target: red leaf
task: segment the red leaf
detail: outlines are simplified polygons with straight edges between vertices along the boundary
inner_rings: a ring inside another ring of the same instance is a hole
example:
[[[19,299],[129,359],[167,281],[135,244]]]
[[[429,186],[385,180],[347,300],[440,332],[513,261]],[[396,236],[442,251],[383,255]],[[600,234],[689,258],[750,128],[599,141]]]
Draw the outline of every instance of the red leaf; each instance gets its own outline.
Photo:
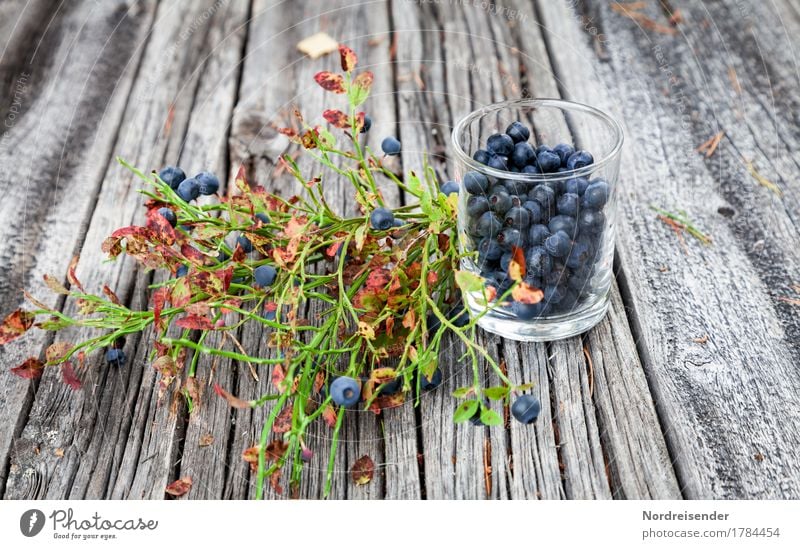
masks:
[[[383,289],[389,282],[391,277],[389,272],[383,269],[378,269],[370,272],[365,283],[365,287],[368,289],[373,290]]]
[[[281,364],[276,364],[273,368],[271,378],[272,383],[276,389],[281,390],[281,385],[284,380],[286,376],[285,372]]]
[[[374,477],[374,462],[368,455],[364,455],[354,463],[350,471],[353,482],[357,485],[364,485],[369,483]]]
[[[206,257],[204,254],[197,249],[187,243],[183,243],[181,246],[181,253],[183,257],[194,263],[198,265],[202,265],[205,263]]]
[[[341,75],[332,73],[328,71],[320,71],[314,77],[315,81],[324,89],[331,92],[339,94],[345,93],[344,80]]]
[[[165,490],[166,493],[175,497],[180,497],[186,494],[191,489],[192,485],[192,481],[191,477],[187,476],[174,481],[167,486]]]
[[[185,276],[177,279],[171,291],[169,299],[173,306],[178,307],[184,307],[191,299],[192,295],[189,283]]]
[[[334,428],[336,424],[337,420],[336,412],[333,407],[329,403],[325,408],[322,414],[322,417],[325,422],[330,428]]]
[[[525,259],[523,250],[516,246],[512,246],[512,257],[508,269],[508,273],[510,278],[515,281],[521,281],[525,276],[526,272]]]
[[[0,345],[6,344],[23,335],[33,324],[35,318],[35,314],[21,309],[17,309],[6,317],[0,325]]]
[[[171,290],[169,287],[163,286],[155,291],[152,296],[153,304],[153,308],[154,324],[159,331],[162,328],[160,315],[166,302],[170,298]]]
[[[108,297],[111,302],[117,305],[121,305],[121,303],[119,299],[115,293],[106,285],[104,285],[102,290],[104,294]]]
[[[151,229],[153,235],[161,241],[168,245],[172,245],[176,240],[176,232],[167,219],[158,212],[158,209],[154,208],[147,211],[147,227]]]
[[[35,379],[41,377],[44,365],[37,357],[30,357],[19,366],[11,368],[12,373],[20,377],[28,379]]]
[[[250,402],[244,400],[234,396],[230,393],[221,387],[219,384],[215,383],[214,388],[215,393],[225,399],[232,408],[242,409],[251,407]]]
[[[353,81],[353,85],[366,91],[370,90],[373,83],[374,77],[373,73],[370,71],[366,71],[357,75]]]
[[[333,260],[335,258],[336,254],[342,245],[344,243],[340,241],[336,241],[327,248],[324,253],[329,260]]]
[[[175,325],[181,328],[200,330],[211,330],[215,328],[211,320],[207,317],[190,314],[178,320]]]
[[[323,116],[326,121],[338,128],[343,129],[348,128],[350,125],[348,120],[348,116],[343,112],[339,110],[335,109],[328,109],[323,112]]]
[[[359,112],[356,116],[355,124],[354,133],[359,133],[364,126],[366,113],[364,112]]]
[[[342,69],[346,72],[351,72],[356,66],[358,59],[356,54],[353,50],[346,46],[339,44],[339,50]]]
[[[62,378],[65,384],[74,390],[78,390],[81,388],[82,384],[80,380],[77,376],[72,366],[71,362],[67,361],[62,364],[61,367]]]
[[[57,364],[73,349],[73,345],[70,343],[62,341],[63,342],[55,342],[48,347],[45,353],[45,357],[47,364]]]
[[[534,304],[540,302],[543,298],[543,291],[530,285],[523,281],[521,281],[513,288],[511,294],[514,300],[528,304]]]
[[[496,298],[497,294],[497,289],[495,286],[489,285],[486,288],[486,294],[488,301],[492,301]]]
[[[75,255],[72,259],[69,265],[67,273],[67,278],[70,284],[75,286],[85,293],[84,289],[80,282],[77,278],[75,272],[79,259],[79,255]]]
[[[275,420],[273,424],[273,432],[278,434],[285,433],[289,432],[292,427],[292,410],[291,406],[290,406],[283,409],[278,415]]]

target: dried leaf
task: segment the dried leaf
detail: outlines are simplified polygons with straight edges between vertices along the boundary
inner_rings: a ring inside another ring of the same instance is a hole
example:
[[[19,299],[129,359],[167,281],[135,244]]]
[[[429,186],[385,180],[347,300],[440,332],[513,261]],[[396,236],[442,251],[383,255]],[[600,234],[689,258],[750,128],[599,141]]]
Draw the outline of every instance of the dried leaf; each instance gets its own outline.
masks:
[[[346,72],[351,72],[356,66],[358,59],[356,54],[353,50],[348,47],[344,45],[339,45],[339,49],[341,65],[342,69]]]
[[[205,434],[200,437],[198,444],[199,447],[207,447],[212,445],[214,441],[215,440],[213,435],[209,433],[210,434]]]
[[[273,432],[278,434],[285,433],[289,432],[292,427],[292,409],[290,406],[283,409],[277,416],[273,424]]]
[[[79,256],[77,255],[72,258],[72,259],[69,265],[67,273],[67,279],[71,285],[75,286],[85,293],[84,289],[77,277],[75,273],[76,268],[79,260]]]
[[[219,384],[215,383],[214,388],[215,393],[225,399],[231,407],[239,409],[249,408],[251,406],[250,402],[239,398],[234,396],[230,393],[221,387]]]
[[[72,366],[71,362],[68,361],[61,364],[61,372],[64,383],[74,390],[78,390],[81,388],[82,384],[80,380],[77,376]]]
[[[48,274],[44,274],[43,278],[45,283],[53,292],[64,295],[70,294],[66,287],[62,284],[60,280],[53,276]]]
[[[60,363],[73,347],[72,343],[61,341],[63,342],[56,342],[50,345],[45,352],[45,358],[48,365]]]
[[[357,75],[353,81],[353,85],[361,89],[365,93],[370,91],[372,85],[374,80],[374,74],[370,71],[366,71]]]
[[[366,485],[374,478],[374,462],[368,455],[364,455],[354,463],[350,471],[353,482],[357,485]]]
[[[152,295],[154,324],[159,331],[163,328],[161,321],[161,312],[166,302],[170,297],[170,293],[171,291],[169,287],[164,286],[156,290]]]
[[[337,94],[341,94],[345,93],[344,79],[341,75],[329,72],[330,71],[320,71],[314,76],[315,81],[324,89]]]
[[[25,333],[33,324],[35,318],[35,314],[21,309],[17,309],[6,317],[0,325],[0,345],[6,344],[16,339]]]
[[[324,119],[334,126],[341,129],[345,129],[350,126],[349,122],[348,117],[345,113],[337,109],[328,109],[323,112]]]
[[[214,323],[208,317],[195,315],[196,314],[190,314],[175,322],[175,325],[181,328],[199,330],[214,330]]]
[[[524,250],[516,246],[512,246],[512,257],[508,269],[509,277],[515,281],[520,281],[524,278],[526,273]]]
[[[330,428],[334,428],[336,424],[337,420],[336,412],[330,404],[325,407],[322,414],[322,417],[325,422]]]
[[[517,284],[512,290],[511,296],[517,301],[528,304],[535,304],[540,302],[543,298],[543,291],[530,285],[523,281]]]
[[[30,357],[19,366],[11,368],[11,373],[20,377],[28,379],[35,379],[41,376],[45,364],[35,357]]]
[[[106,285],[104,285],[102,289],[103,293],[107,296],[110,301],[116,305],[121,305],[121,303],[119,299],[115,293]]]
[[[175,497],[180,497],[186,494],[191,489],[192,485],[192,480],[190,476],[186,476],[174,481],[167,486],[165,490],[166,493]]]
[[[340,44],[325,32],[319,32],[300,41],[296,46],[299,51],[312,59],[316,59],[324,55],[334,52]]]

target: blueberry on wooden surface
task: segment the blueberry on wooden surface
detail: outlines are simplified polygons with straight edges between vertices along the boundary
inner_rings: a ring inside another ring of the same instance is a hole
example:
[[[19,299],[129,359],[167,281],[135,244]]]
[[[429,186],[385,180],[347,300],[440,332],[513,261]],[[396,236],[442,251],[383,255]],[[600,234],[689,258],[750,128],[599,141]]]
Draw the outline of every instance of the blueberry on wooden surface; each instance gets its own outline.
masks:
[[[277,275],[277,270],[271,265],[261,265],[254,270],[254,278],[257,285],[261,287],[269,287],[275,282]]]
[[[370,215],[370,224],[373,229],[378,230],[387,230],[393,227],[394,219],[393,212],[387,208],[379,207],[372,211]]]
[[[533,424],[537,419],[541,410],[541,405],[538,399],[537,399],[531,395],[522,395],[514,401],[511,407],[511,413],[516,420],[524,424]]]
[[[365,115],[363,125],[360,130],[360,133],[364,133],[368,132],[371,128],[373,122],[371,116],[367,115]]]
[[[442,374],[441,370],[437,368],[433,373],[431,377],[427,378],[421,371],[420,374],[420,390],[429,390],[433,389],[437,387],[441,384],[442,380]]]
[[[259,212],[254,216],[264,224],[269,224],[271,220],[267,214],[263,212]]]
[[[340,406],[349,407],[357,403],[360,397],[361,391],[359,382],[355,379],[343,376],[335,379],[330,385],[329,391],[331,397],[335,404]]]
[[[383,151],[386,155],[398,155],[401,150],[401,142],[394,137],[387,137],[381,142],[381,147]]]
[[[107,348],[105,355],[106,362],[110,365],[119,367],[124,365],[126,360],[126,355],[122,349],[114,348]]]
[[[191,178],[189,179],[185,179],[179,184],[176,192],[179,197],[186,202],[190,202],[198,197],[200,193],[200,188],[197,179]]]
[[[188,266],[184,265],[180,265],[176,270],[176,275],[174,275],[178,278],[185,276],[188,274]]]
[[[455,181],[448,181],[441,185],[440,190],[443,194],[447,195],[454,194],[458,194],[459,190],[459,184]]]
[[[240,246],[245,253],[249,253],[253,251],[253,246],[251,241],[247,237],[243,235],[238,235],[236,242],[238,246]]]
[[[158,214],[165,218],[169,224],[173,227],[175,227],[177,223],[177,216],[171,208],[163,207],[158,210]]]
[[[177,190],[180,183],[186,179],[186,176],[183,170],[174,166],[167,166],[160,171],[158,175],[162,181],[170,186],[173,190]]]
[[[212,195],[218,192],[220,185],[219,179],[212,172],[205,171],[196,175],[194,178],[198,183],[199,193],[203,195]]]

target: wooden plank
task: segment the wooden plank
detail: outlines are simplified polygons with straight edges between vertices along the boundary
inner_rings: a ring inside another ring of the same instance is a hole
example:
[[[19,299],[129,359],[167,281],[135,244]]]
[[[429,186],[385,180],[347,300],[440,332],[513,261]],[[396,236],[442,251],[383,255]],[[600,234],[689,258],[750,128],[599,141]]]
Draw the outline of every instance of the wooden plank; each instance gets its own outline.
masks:
[[[627,122],[629,143],[624,151],[618,248],[632,319],[653,394],[684,495],[694,498],[796,498],[800,490],[796,393],[800,382],[797,370],[796,317],[774,294],[798,279],[796,199],[790,195],[796,183],[787,170],[796,170],[791,154],[765,157],[762,140],[793,152],[791,132],[775,132],[772,108],[756,98],[767,75],[775,89],[790,89],[795,78],[785,71],[765,73],[760,56],[756,63],[748,36],[768,36],[777,16],[769,6],[761,6],[744,19],[733,1],[714,6],[713,15],[692,3],[673,3],[686,16],[685,40],[647,30],[601,4],[592,4],[606,40],[607,63],[599,59],[580,23],[562,4],[539,2],[558,75],[569,98],[591,103],[615,113]],[[686,254],[670,230],[655,219],[650,204],[686,211],[696,224],[714,237],[713,246],[703,247],[689,237]],[[741,154],[748,157],[785,187],[782,200],[757,184],[742,165]],[[693,149],[722,128],[728,136],[712,158],[705,162]],[[718,41],[702,22],[706,17],[726,39],[726,56],[715,56],[708,40]],[[729,78],[729,63],[741,69],[743,95],[738,97]],[[702,44],[705,54],[700,68],[692,46]],[[647,16],[666,25],[666,15],[649,9]],[[769,50],[780,57],[782,49],[774,44]],[[694,341],[708,333],[707,343]],[[742,121],[735,115],[742,108]]]
[[[110,404],[120,389],[110,381],[118,378],[116,370],[102,363],[102,357],[94,357],[84,375],[87,390],[73,393],[61,382],[56,372],[44,376],[30,417],[21,436],[22,440],[40,448],[40,454],[19,464],[20,456],[15,456],[18,473],[10,478],[7,496],[16,497],[24,495],[15,490],[14,479],[36,469],[43,475],[41,493],[47,497],[97,497],[104,496],[163,497],[163,488],[175,468],[171,461],[178,449],[175,428],[182,420],[168,397],[165,405],[156,408],[153,388],[155,380],[147,359],[150,337],[145,333],[145,346],[130,340],[125,348],[132,360],[127,367],[144,376],[123,374],[120,383],[133,383],[121,390],[140,396],[137,407]],[[169,125],[170,104],[193,101],[197,67],[214,45],[201,33],[184,34],[182,23],[198,20],[198,29],[205,30],[202,22],[219,20],[210,17],[213,2],[184,9],[167,10],[156,24],[154,36],[148,45],[141,72],[143,77],[137,79],[121,125],[122,129],[113,151],[144,168],[160,166],[168,141],[183,138],[187,120],[176,115]],[[129,257],[98,269],[103,259],[99,244],[112,229],[142,220],[141,200],[136,190],[142,183],[113,162],[108,168],[84,242],[84,258],[77,273],[87,288],[97,290],[105,280],[123,296],[130,291],[137,270]],[[126,425],[132,422],[134,430],[131,438],[106,427]],[[154,421],[156,434],[142,444],[141,439]],[[102,409],[112,413],[106,422],[97,418]],[[65,449],[64,459],[53,455],[55,448]],[[192,57],[182,57],[182,47],[192,51]],[[133,412],[137,415],[133,419],[116,417]],[[183,88],[192,93],[181,93],[176,101],[175,94]],[[108,486],[95,480],[99,477],[108,479]],[[116,467],[117,478],[109,478]],[[75,312],[70,304],[67,312]]]
[[[90,213],[113,149],[120,122],[141,55],[138,46],[146,35],[154,17],[154,3],[147,1],[131,12],[119,11],[115,2],[99,6],[86,2],[65,13],[59,24],[66,28],[84,30],[79,33],[54,33],[41,42],[30,68],[32,86],[21,96],[22,110],[0,147],[4,199],[0,205],[0,214],[4,220],[0,232],[0,256],[9,268],[0,286],[0,309],[8,311],[18,306],[21,299],[20,290],[23,286],[52,306],[59,302],[42,282],[42,275],[49,272],[62,278],[74,250],[80,245],[86,219]],[[5,484],[9,463],[19,481],[27,485],[8,490],[5,497],[43,497],[47,490],[46,481],[28,485],[28,479],[51,474],[42,467],[19,464],[22,454],[35,456],[41,437],[48,435],[48,445],[38,450],[53,460],[52,450],[68,443],[71,437],[54,436],[48,431],[13,442],[22,429],[38,383],[30,383],[11,374],[7,367],[0,375],[0,411],[5,419],[0,426],[0,487]],[[51,337],[37,333],[0,350],[0,360],[7,365],[17,364],[30,354],[37,355]],[[27,40],[24,29],[33,30],[32,23],[20,28],[15,40]],[[42,384],[58,381],[58,371],[48,373]],[[63,395],[52,403],[57,407],[65,399],[71,401],[75,395]],[[9,458],[15,445],[18,458]],[[40,13],[36,3],[30,13]],[[116,47],[107,47],[110,38]],[[11,43],[8,52],[18,47]]]

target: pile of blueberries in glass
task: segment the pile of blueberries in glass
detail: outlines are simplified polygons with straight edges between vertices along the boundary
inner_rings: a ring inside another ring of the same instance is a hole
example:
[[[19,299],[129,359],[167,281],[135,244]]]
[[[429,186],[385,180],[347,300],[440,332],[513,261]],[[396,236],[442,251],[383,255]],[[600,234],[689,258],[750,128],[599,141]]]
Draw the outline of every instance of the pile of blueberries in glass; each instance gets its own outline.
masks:
[[[529,142],[530,130],[520,122],[514,122],[502,133],[491,135],[486,142],[486,148],[477,150],[473,156],[473,160],[497,170],[527,174],[543,174],[533,182],[489,177],[479,171],[470,171],[464,175],[462,183],[468,195],[466,207],[467,221],[466,226],[473,248],[478,251],[477,265],[483,277],[503,295],[514,284],[507,273],[514,246],[524,250],[526,266],[525,282],[544,291],[544,299],[535,305],[512,301],[511,310],[522,320],[546,315],[570,312],[589,291],[596,257],[600,258],[605,218],[603,210],[609,198],[609,184],[601,178],[589,179],[584,177],[562,178],[561,173],[579,169],[593,164],[594,160],[591,154],[563,143],[551,148],[543,144],[535,148]]]

